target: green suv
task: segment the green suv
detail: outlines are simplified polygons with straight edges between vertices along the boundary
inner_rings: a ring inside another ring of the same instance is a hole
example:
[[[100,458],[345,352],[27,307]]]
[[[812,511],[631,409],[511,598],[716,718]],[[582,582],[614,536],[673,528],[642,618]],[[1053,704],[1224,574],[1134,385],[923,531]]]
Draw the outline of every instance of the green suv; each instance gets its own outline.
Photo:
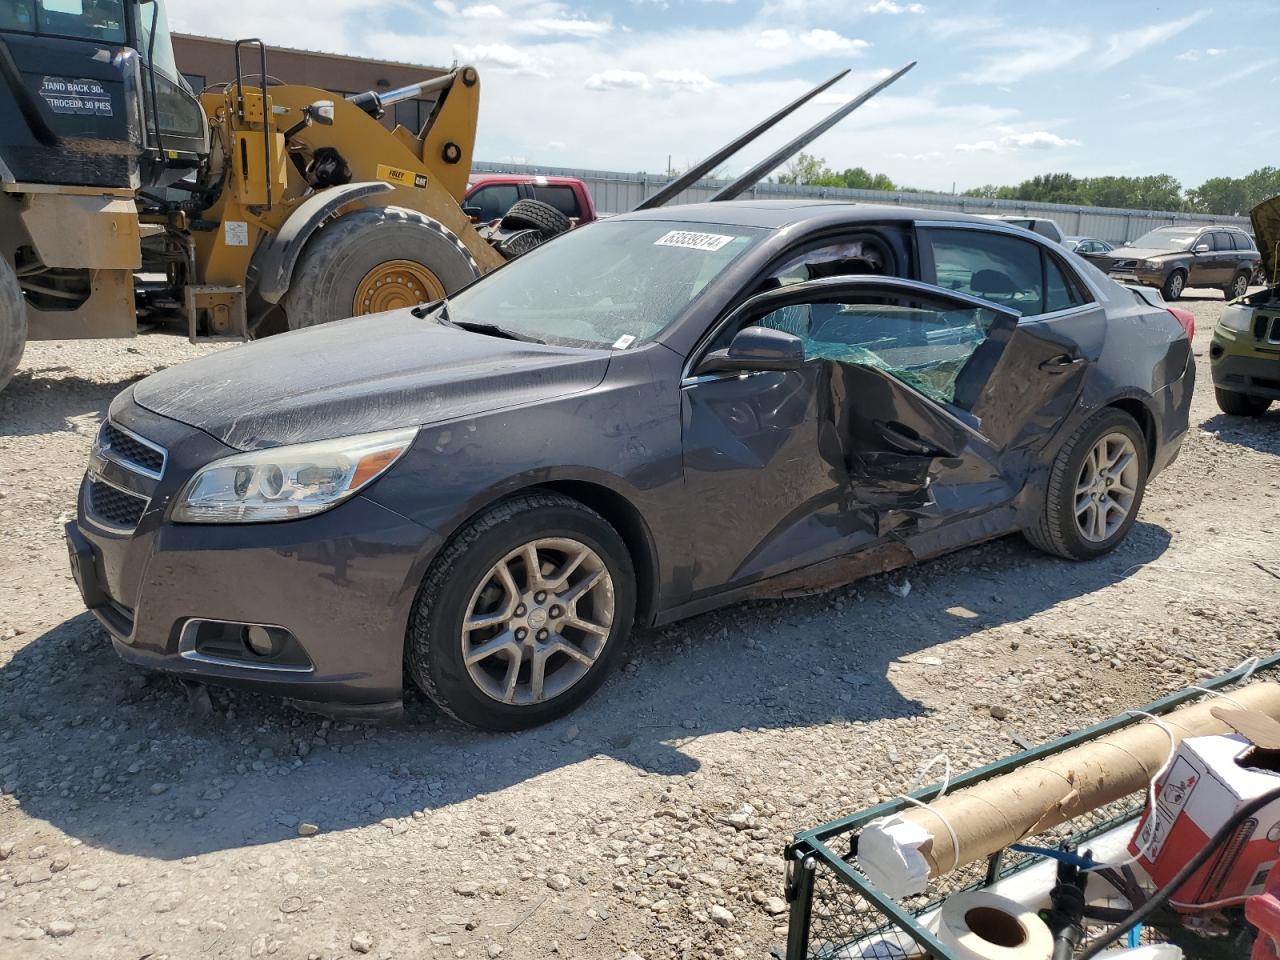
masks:
[[[1251,218],[1260,251],[1266,283],[1265,289],[1226,304],[1215,329],[1210,348],[1211,367],[1217,403],[1223,412],[1234,415],[1259,416],[1267,410],[1272,401],[1280,401],[1280,273],[1277,262],[1280,257],[1280,200],[1279,196],[1265,201],[1251,210]]]

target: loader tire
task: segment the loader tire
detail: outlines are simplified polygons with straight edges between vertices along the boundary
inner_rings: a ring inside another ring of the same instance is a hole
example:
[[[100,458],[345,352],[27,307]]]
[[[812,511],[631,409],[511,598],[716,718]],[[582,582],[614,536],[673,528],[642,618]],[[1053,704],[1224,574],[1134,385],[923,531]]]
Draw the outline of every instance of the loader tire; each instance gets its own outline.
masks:
[[[282,303],[290,330],[362,315],[415,306],[448,296],[481,275],[480,267],[457,236],[437,220],[410,209],[390,206],[356,210],[322,227],[305,246]]]
[[[7,385],[18,366],[25,348],[28,330],[26,304],[15,272],[9,262],[0,258],[0,391]]]
[[[572,226],[572,220],[561,211],[547,203],[531,199],[519,199],[508,211],[501,221],[503,227],[512,230],[528,228],[538,230],[548,238],[568,231]]]

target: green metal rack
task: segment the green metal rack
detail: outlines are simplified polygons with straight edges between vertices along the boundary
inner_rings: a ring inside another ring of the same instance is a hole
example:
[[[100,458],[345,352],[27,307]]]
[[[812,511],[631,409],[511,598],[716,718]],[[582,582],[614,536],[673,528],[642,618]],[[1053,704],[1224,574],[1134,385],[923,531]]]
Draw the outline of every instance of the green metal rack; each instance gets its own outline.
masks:
[[[786,897],[790,905],[785,960],[863,960],[858,947],[887,934],[904,934],[935,960],[955,960],[954,956],[920,920],[953,893],[988,886],[1038,862],[1038,857],[1006,850],[932,882],[926,894],[899,902],[878,889],[856,866],[857,836],[871,820],[903,811],[911,804],[900,797],[797,834],[786,850]],[[952,779],[948,790],[955,791],[992,778],[1146,719],[1128,712],[1039,747],[1035,747]],[[1140,792],[1024,842],[1050,848],[1068,839],[1082,844],[1141,813],[1146,796]],[[1213,691],[1280,667],[1279,652],[1248,668],[1244,666],[1198,685]],[[1188,688],[1138,708],[1143,712],[1161,715],[1207,695],[1201,690]],[[938,795],[940,783],[916,791],[911,798],[926,802]]]

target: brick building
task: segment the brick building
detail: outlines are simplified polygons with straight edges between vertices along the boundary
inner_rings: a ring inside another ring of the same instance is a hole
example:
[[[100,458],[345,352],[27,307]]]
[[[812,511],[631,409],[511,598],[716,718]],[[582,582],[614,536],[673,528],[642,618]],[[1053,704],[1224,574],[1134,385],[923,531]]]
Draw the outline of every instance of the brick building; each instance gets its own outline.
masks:
[[[368,90],[383,92],[442,75],[444,70],[412,64],[366,59],[344,55],[269,46],[267,53],[267,73],[286,83],[314,86],[343,96]],[[179,69],[198,95],[207,86],[235,79],[234,41],[175,33],[172,37]],[[417,132],[425,121],[434,101],[417,99],[396,104],[382,120],[390,129],[396,122]],[[246,76],[258,74],[258,53],[255,47],[245,47],[242,53],[242,65]]]

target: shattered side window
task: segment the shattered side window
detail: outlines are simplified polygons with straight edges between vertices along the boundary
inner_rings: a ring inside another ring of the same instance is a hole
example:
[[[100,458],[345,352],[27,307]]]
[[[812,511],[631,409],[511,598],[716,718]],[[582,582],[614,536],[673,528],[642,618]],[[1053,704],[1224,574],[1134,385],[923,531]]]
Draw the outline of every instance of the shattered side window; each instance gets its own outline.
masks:
[[[874,302],[819,302],[783,308],[763,317],[758,324],[794,334],[804,341],[806,359],[858,365],[879,369],[939,403],[967,407],[967,397],[976,396],[976,391],[959,389],[975,355],[989,337],[998,316],[994,311],[981,308],[944,309],[903,298],[876,297]]]

